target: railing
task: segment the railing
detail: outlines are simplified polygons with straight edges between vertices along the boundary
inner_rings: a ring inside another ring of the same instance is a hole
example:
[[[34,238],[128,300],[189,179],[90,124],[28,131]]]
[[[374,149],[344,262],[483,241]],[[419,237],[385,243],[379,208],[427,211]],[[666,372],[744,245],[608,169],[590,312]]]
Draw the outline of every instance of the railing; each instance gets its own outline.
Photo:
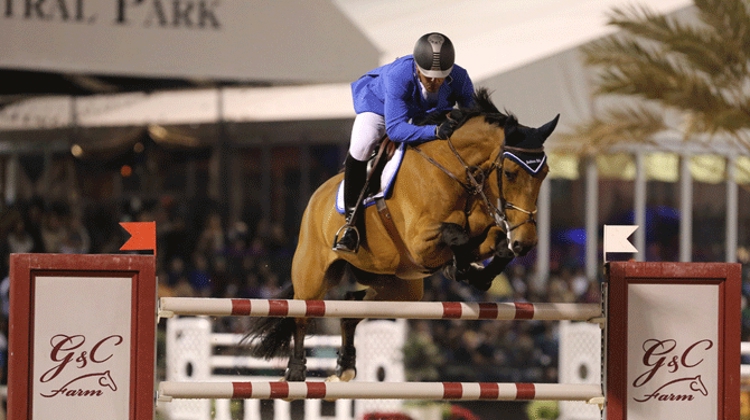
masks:
[[[276,358],[269,360],[256,359],[245,354],[241,344],[242,334],[216,333],[212,331],[212,322],[207,317],[176,317],[167,320],[166,361],[167,381],[222,383],[231,384],[231,381],[278,381],[287,365],[287,358]],[[406,334],[406,323],[377,320],[362,323],[358,329],[360,347],[358,353],[358,377],[374,376],[379,367],[384,368],[391,380],[403,381],[403,363],[389,353],[399,352]],[[177,400],[158,405],[160,411],[169,420],[228,420],[232,418],[230,399],[220,399]],[[323,381],[325,377],[334,372],[336,367],[337,352],[341,342],[341,336],[314,335],[304,341],[309,353],[307,359],[308,375],[311,381]],[[369,409],[370,401],[341,398],[333,402],[326,402],[319,399],[307,399],[303,402],[304,418],[308,420],[353,420],[352,413]],[[242,404],[243,419],[261,419],[261,401],[257,399],[245,399]],[[273,399],[274,420],[291,420],[291,402],[280,399]],[[383,337],[376,353],[372,341],[379,336]]]

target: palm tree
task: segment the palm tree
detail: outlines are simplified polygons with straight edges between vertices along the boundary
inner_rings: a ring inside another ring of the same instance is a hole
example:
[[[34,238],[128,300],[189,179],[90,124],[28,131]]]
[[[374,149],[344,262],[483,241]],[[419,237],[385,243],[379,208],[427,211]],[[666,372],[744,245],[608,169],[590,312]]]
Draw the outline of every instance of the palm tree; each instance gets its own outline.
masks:
[[[694,0],[698,18],[689,23],[655,13],[645,6],[630,6],[612,9],[608,16],[610,24],[621,29],[618,33],[587,45],[583,49],[586,64],[599,71],[595,94],[599,97],[617,97],[625,100],[612,101],[597,117],[576,127],[562,139],[567,144],[584,144],[582,152],[593,152],[622,142],[633,143],[651,142],[652,136],[677,122],[687,141],[699,133],[701,138],[729,140],[750,155],[750,0]]]

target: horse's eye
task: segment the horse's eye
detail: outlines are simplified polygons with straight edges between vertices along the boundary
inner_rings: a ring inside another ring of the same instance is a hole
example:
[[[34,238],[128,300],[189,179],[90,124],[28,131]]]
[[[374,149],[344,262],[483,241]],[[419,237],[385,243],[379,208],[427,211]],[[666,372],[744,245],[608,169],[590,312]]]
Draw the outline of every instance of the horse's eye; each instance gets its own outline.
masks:
[[[514,181],[515,180],[517,176],[517,172],[512,171],[508,170],[505,170],[504,173],[506,179],[510,181]]]

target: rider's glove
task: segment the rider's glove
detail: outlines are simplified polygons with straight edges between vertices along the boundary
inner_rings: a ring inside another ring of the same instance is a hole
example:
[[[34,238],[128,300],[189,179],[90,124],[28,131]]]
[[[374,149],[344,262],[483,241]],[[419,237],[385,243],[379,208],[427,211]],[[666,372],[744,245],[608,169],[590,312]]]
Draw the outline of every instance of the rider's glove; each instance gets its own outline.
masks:
[[[458,123],[450,118],[445,121],[436,127],[435,132],[435,136],[439,139],[445,140],[449,138],[455,130]]]

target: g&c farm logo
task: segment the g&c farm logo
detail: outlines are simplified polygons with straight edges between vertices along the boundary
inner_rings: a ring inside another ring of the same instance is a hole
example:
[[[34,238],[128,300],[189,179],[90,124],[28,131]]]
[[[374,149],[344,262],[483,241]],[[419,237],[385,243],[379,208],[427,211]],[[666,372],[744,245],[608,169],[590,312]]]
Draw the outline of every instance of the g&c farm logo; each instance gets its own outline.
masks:
[[[89,340],[83,335],[69,335],[57,334],[50,339],[51,350],[49,356],[54,366],[41,374],[40,383],[48,385],[40,394],[44,398],[65,397],[96,397],[101,396],[106,392],[112,392],[117,391],[117,384],[106,364],[114,357],[114,348],[123,343],[123,337],[119,335],[112,335],[96,340]]]
[[[642,360],[645,370],[633,382],[633,386],[642,394],[633,397],[634,401],[641,403],[652,401],[662,401],[685,402],[708,396],[708,390],[702,381],[700,364],[704,361],[704,353],[713,347],[713,342],[706,338],[690,344],[682,350],[678,350],[678,342],[673,339],[660,340],[654,339],[647,339],[642,346],[644,353]]]

